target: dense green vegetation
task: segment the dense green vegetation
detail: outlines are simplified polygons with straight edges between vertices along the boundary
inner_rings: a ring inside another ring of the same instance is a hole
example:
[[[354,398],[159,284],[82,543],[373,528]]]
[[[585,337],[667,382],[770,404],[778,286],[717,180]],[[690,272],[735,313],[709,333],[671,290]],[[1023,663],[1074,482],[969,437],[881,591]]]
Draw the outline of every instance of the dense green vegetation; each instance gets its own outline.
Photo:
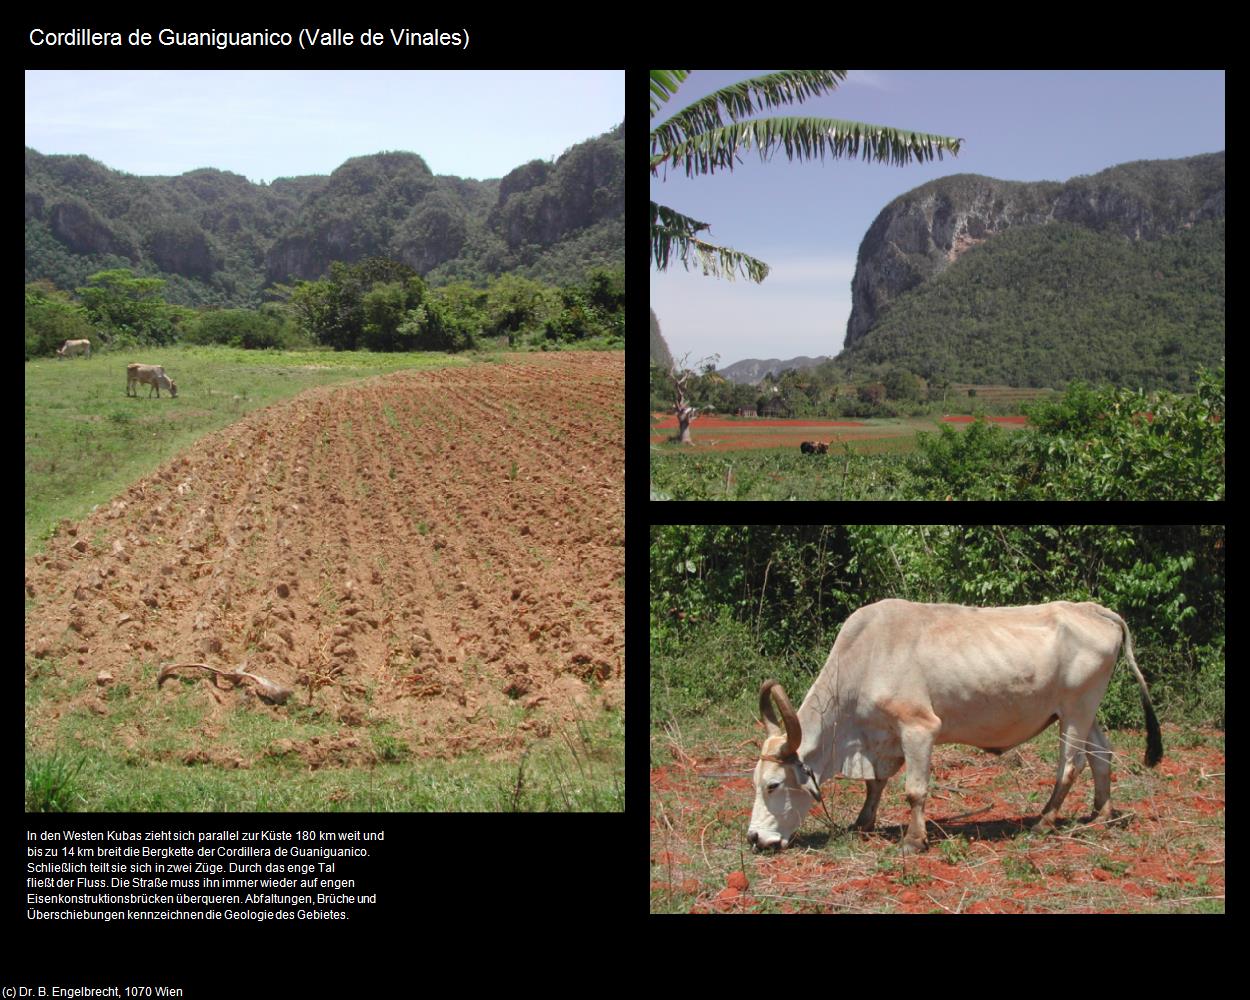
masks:
[[[965,499],[1192,500],[1225,498],[1225,375],[1222,367],[1214,372],[1199,371],[1196,392],[1187,395],[1072,385],[1062,397],[1024,406],[1033,429],[1011,432],[980,419],[963,431],[946,426],[937,434],[917,434],[915,451],[903,454],[865,455],[848,447],[825,456],[802,456],[793,449],[699,453],[694,449],[651,449],[651,491],[667,499]]]
[[[1225,157],[1223,151],[1176,160],[1140,160],[1057,184],[1052,181],[1007,181],[960,173],[923,184],[887,204],[864,235],[853,282],[855,305],[846,329],[846,363],[859,368],[884,361],[908,365],[926,377],[944,375],[959,381],[1010,381],[1014,384],[1061,386],[1067,379],[1110,380],[1132,387],[1179,387],[1197,364],[1212,364],[1221,354],[1209,350],[1210,325],[1223,327]],[[890,334],[864,357],[857,353],[889,320]],[[1060,363],[1045,348],[1056,342],[1074,359]],[[1193,338],[1202,344],[1177,365],[1177,356]],[[930,294],[940,275],[948,281],[937,295]],[[1144,362],[1128,352],[1143,351]]]
[[[1224,218],[1203,222],[1159,240],[1132,242],[1120,236],[1061,223],[1010,229],[967,252],[944,272],[899,297],[863,338],[826,365],[829,378],[878,377],[887,369],[900,367],[928,379],[1060,387],[1075,379],[1146,388],[1187,389],[1194,368],[1218,363],[1225,350]]]
[[[164,301],[162,278],[137,278],[124,268],[92,275],[74,296],[41,281],[26,287],[25,359],[51,355],[65,339],[91,339],[93,350],[210,343],[247,348],[304,348],[319,345],[339,350],[411,351],[416,350],[458,351],[486,345],[549,349],[572,346],[616,348],[624,345],[624,269],[592,269],[582,283],[557,288],[512,274],[489,280],[482,289],[461,281],[433,289],[408,266],[394,260],[373,258],[351,265],[333,262],[325,279],[277,287],[273,293],[282,298],[257,309],[193,309]]]
[[[993,414],[1019,413],[1021,401],[1048,395],[1050,390],[1016,390],[1002,386],[959,386],[944,377],[928,382],[899,365],[880,366],[878,375],[852,378],[830,364],[785,370],[778,375],[766,374],[757,386],[731,381],[715,370],[714,364],[706,363],[702,371],[691,376],[686,383],[688,395],[701,412],[732,414],[740,407],[754,407],[758,414],[784,418],[858,418],[982,413]],[[650,374],[650,408],[653,413],[673,410],[673,384],[670,368],[652,364]]]
[[[479,287],[506,273],[561,287],[585,281],[588,268],[616,268],[624,265],[624,130],[619,127],[571,148],[553,162],[532,161],[493,181],[434,175],[415,153],[389,152],[349,159],[328,177],[283,178],[261,185],[225,171],[204,168],[176,177],[136,177],[115,171],[84,156],[46,156],[28,148],[25,155],[25,281],[47,281],[62,289],[80,288],[94,273],[126,268],[140,277],[162,277],[166,301],[189,306],[260,307],[265,289],[278,282],[321,279],[332,262],[356,263],[374,256],[404,262],[433,287],[462,282]]]
[[[1149,683],[1161,720],[1224,726],[1224,525],[897,525],[775,526],[653,525],[650,530],[650,678],[652,725],[709,714],[751,718],[765,666],[798,700],[819,671],[840,626],[855,609],[886,597],[980,605],[1014,605],[1059,600],[1094,600],[1124,615],[1133,633],[1137,659]],[[1117,670],[1101,709],[1103,720],[1112,725],[1142,725],[1136,685],[1127,670]]]

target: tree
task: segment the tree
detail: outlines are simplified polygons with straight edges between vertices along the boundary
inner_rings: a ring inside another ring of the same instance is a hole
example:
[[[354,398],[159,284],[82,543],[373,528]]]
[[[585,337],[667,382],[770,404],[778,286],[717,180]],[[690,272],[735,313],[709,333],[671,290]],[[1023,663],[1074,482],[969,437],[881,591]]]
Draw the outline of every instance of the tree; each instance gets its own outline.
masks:
[[[685,355],[679,364],[674,364],[669,373],[674,392],[674,412],[678,418],[679,424],[678,444],[692,445],[690,425],[696,417],[700,408],[692,405],[688,384],[691,378],[697,378],[697,372],[686,365],[689,355]],[[713,371],[720,355],[713,355],[697,364],[704,367],[710,365]]]
[[[365,295],[378,284],[399,284],[408,300],[404,308],[413,308],[425,298],[425,284],[411,267],[400,262],[384,258],[367,258],[355,264],[331,263],[329,276],[318,281],[298,283],[290,298],[290,303],[301,324],[321,342],[337,350],[356,350],[366,333]],[[386,339],[389,331],[378,325],[381,318],[380,304],[376,302],[371,337]],[[398,349],[391,345],[382,349]]]
[[[443,313],[447,320],[459,329],[464,329],[473,339],[481,331],[485,323],[484,312],[486,297],[486,291],[463,281],[449,284],[431,290],[431,298]]]
[[[539,327],[544,314],[547,289],[540,283],[516,274],[506,274],[491,283],[488,289],[484,308],[487,334],[492,336],[507,335],[510,347],[518,344],[528,332]]]
[[[394,351],[411,347],[405,341],[409,338],[401,337],[399,330],[409,311],[421,305],[423,288],[413,287],[421,279],[411,279],[413,285],[403,282],[379,282],[363,293],[361,300],[363,319],[361,343],[364,348],[371,351]]]
[[[942,157],[944,150],[957,155],[964,140],[835,119],[778,117],[743,120],[759,110],[793,104],[834,90],[846,78],[847,70],[786,70],[727,86],[673,114],[652,130],[650,140],[651,174],[682,166],[688,176],[732,169],[735,159],[754,144],[764,161],[779,147],[792,159],[856,156],[899,165]],[[658,270],[666,270],[674,256],[688,269],[691,257],[696,256],[705,274],[733,278],[736,272],[758,283],[766,278],[769,265],[744,253],[704,241],[697,236],[710,226],[653,201],[651,205],[651,257]],[[651,70],[651,119],[688,76],[689,70]],[[727,126],[722,118],[722,112],[731,120]]]
[[[920,380],[911,372],[900,366],[894,366],[886,374],[883,379],[887,399],[912,401],[918,399],[921,393]]]
[[[99,271],[87,277],[88,285],[76,290],[92,323],[109,331],[111,336],[124,335],[132,337],[139,343],[162,345],[171,343],[176,339],[179,313],[164,300],[162,292],[166,283],[165,279],[137,277],[127,268]]]

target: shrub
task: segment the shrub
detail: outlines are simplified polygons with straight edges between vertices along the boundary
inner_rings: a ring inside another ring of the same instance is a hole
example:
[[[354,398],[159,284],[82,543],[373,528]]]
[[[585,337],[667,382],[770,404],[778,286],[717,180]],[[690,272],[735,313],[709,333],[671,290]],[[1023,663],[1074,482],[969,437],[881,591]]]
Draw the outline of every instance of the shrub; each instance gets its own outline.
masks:
[[[185,341],[195,344],[206,344],[213,343],[248,349],[278,348],[284,346],[282,323],[276,318],[253,310],[243,309],[226,309],[203,313],[191,323],[184,336]]]
[[[1169,392],[1150,394],[1124,389],[1091,390],[1082,384],[1074,385],[1058,401],[1035,404],[1025,409],[1038,431],[1027,448],[1036,470],[1029,485],[1032,497],[1042,498],[1189,500],[1225,498],[1225,373],[1223,367],[1212,372],[1200,369],[1196,394],[1184,396]]]
[[[951,496],[957,499],[992,499],[1011,494],[1012,471],[1017,461],[1017,444],[1002,428],[989,424],[982,415],[963,431],[956,431],[944,425],[937,435],[922,433],[917,435],[917,453],[910,459],[910,468],[925,484],[925,492],[932,498]]]

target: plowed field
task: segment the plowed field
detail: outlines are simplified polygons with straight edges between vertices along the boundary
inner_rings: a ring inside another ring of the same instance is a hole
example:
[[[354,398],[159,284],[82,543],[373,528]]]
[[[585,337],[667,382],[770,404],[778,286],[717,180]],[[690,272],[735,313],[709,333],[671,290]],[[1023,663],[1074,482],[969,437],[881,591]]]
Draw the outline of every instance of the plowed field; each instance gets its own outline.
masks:
[[[240,664],[296,692],[276,714],[307,704],[342,721],[344,737],[290,747],[314,766],[357,763],[363,751],[349,733],[364,715],[384,719],[415,755],[452,756],[468,748],[510,759],[592,706],[622,703],[624,660],[624,354],[513,355],[498,363],[394,374],[340,387],[317,389],[261,410],[208,437],[76,525],[65,521],[42,554],[26,561],[27,654],[83,674],[95,713],[109,712],[99,690],[128,683],[133,698],[200,698],[212,713],[261,707],[251,686],[214,685],[203,672],[157,690],[155,674],[161,664],[200,662],[231,670]],[[211,725],[186,735],[201,763],[241,766],[219,759]],[[136,731],[124,738],[138,756],[161,754]],[[33,748],[52,740],[37,724],[29,735]]]

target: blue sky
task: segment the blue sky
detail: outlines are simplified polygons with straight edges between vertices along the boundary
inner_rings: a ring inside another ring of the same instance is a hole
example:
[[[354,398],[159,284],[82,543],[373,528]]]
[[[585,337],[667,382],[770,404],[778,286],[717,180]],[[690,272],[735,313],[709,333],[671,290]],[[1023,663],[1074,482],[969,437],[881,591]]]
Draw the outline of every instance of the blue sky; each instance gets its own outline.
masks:
[[[963,138],[959,156],[901,167],[850,160],[788,161],[781,150],[766,164],[753,149],[731,172],[687,178],[681,171],[651,181],[651,199],[712,225],[707,239],[763,259],[773,269],[763,284],[706,277],[697,269],[650,272],[650,300],[675,359],[689,353],[690,364],[718,352],[721,367],[740,359],[832,355],[841,350],[850,309],[850,286],[860,241],[880,210],[898,195],[940,176],[973,172],[1006,180],[1065,180],[1133,160],[1176,158],[1224,150],[1225,80],[1223,71],[853,71],[835,92],[770,114],[836,118]],[[772,70],[694,71],[653,122],[726,85]]]
[[[526,161],[557,157],[569,147],[607,131],[624,119],[624,74],[617,71],[28,71],[25,76],[25,144],[45,154],[84,154],[112,168],[138,175],[176,175],[200,167],[216,167],[260,181],[286,176],[330,173],[350,157],[397,149],[419,153],[434,173],[481,179],[498,178]]]

